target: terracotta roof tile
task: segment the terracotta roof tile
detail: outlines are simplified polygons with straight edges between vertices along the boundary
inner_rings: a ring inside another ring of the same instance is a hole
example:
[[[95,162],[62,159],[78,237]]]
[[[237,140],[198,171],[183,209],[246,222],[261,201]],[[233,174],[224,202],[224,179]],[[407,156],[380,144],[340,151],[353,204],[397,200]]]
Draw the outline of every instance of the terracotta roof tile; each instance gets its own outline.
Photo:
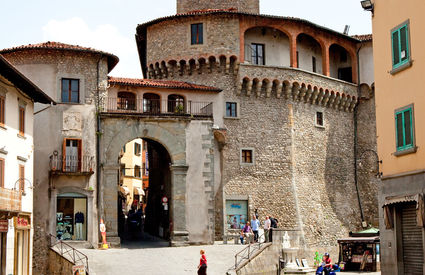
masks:
[[[76,51],[85,52],[98,54],[102,54],[108,57],[108,66],[110,72],[114,68],[119,61],[119,58],[113,54],[98,50],[88,47],[84,47],[77,45],[73,45],[57,42],[48,41],[43,43],[23,45],[5,49],[0,50],[1,55],[2,54],[20,51],[27,50],[55,50]]]
[[[163,80],[141,79],[129,78],[111,77],[107,77],[110,84],[122,85],[127,86],[149,87],[162,88],[175,89],[196,90],[209,91],[218,92],[222,90],[215,87],[200,85],[195,84],[186,82],[178,81]]]
[[[371,41],[372,39],[372,34],[365,34],[361,35],[353,35],[352,37],[358,40],[363,41]]]

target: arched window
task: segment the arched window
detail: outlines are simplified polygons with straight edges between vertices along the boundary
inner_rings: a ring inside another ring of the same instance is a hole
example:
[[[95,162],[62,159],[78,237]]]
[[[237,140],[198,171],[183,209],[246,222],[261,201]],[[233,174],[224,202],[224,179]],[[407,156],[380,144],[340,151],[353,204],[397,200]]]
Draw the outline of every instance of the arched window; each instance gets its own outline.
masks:
[[[147,113],[158,114],[160,113],[160,96],[156,94],[151,93],[147,93],[143,95],[143,112]]]
[[[168,112],[171,113],[178,113],[180,114],[185,112],[185,104],[184,97],[180,95],[173,94],[168,96]]]
[[[130,92],[118,92],[117,107],[118,110],[136,110],[136,95]]]

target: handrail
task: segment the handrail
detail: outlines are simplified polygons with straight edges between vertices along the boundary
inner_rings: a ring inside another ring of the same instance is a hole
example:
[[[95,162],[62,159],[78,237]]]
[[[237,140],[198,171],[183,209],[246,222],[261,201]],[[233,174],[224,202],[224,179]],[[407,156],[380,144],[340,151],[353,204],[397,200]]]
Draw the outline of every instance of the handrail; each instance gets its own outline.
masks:
[[[70,245],[62,241],[57,239],[57,237],[51,234],[48,234],[50,238],[49,247],[56,252],[61,256],[69,260],[75,265],[80,264],[85,266],[86,272],[88,275],[89,271],[88,258],[85,254],[74,248]]]
[[[243,249],[235,255],[235,265],[228,270],[236,270],[241,263],[245,260],[250,260],[255,253],[260,250],[263,245],[268,243],[265,239],[264,234],[262,234],[257,238],[258,242],[250,243]],[[263,242],[259,241],[264,237],[264,241]],[[239,260],[237,259],[240,258]]]

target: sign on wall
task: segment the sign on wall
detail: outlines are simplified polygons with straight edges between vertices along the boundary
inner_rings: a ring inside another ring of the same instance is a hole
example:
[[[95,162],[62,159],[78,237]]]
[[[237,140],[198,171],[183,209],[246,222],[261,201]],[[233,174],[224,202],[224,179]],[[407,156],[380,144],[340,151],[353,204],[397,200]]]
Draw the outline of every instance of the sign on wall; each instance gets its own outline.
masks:
[[[8,221],[7,219],[5,220],[0,220],[0,232],[3,233],[7,233],[8,231]]]
[[[242,229],[245,224],[246,224],[248,211],[248,202],[245,200],[226,200],[227,228],[232,229]]]
[[[86,273],[85,266],[83,265],[74,265],[72,268],[72,274],[75,275],[86,275]]]

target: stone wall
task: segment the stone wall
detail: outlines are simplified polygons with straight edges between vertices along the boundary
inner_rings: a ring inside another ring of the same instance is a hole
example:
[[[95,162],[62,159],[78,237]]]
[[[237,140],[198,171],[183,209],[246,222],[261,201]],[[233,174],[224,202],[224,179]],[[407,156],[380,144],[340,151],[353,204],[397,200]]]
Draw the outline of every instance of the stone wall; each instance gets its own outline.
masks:
[[[236,9],[241,12],[255,13],[258,14],[259,12],[259,0],[177,0],[177,13],[185,13],[196,10],[215,9]]]
[[[34,273],[37,274],[44,274],[55,275],[72,274],[72,268],[74,264],[69,261],[65,258],[61,256],[57,253],[51,249],[49,249],[48,252],[48,260],[49,261],[44,264],[48,264],[48,273]]]

